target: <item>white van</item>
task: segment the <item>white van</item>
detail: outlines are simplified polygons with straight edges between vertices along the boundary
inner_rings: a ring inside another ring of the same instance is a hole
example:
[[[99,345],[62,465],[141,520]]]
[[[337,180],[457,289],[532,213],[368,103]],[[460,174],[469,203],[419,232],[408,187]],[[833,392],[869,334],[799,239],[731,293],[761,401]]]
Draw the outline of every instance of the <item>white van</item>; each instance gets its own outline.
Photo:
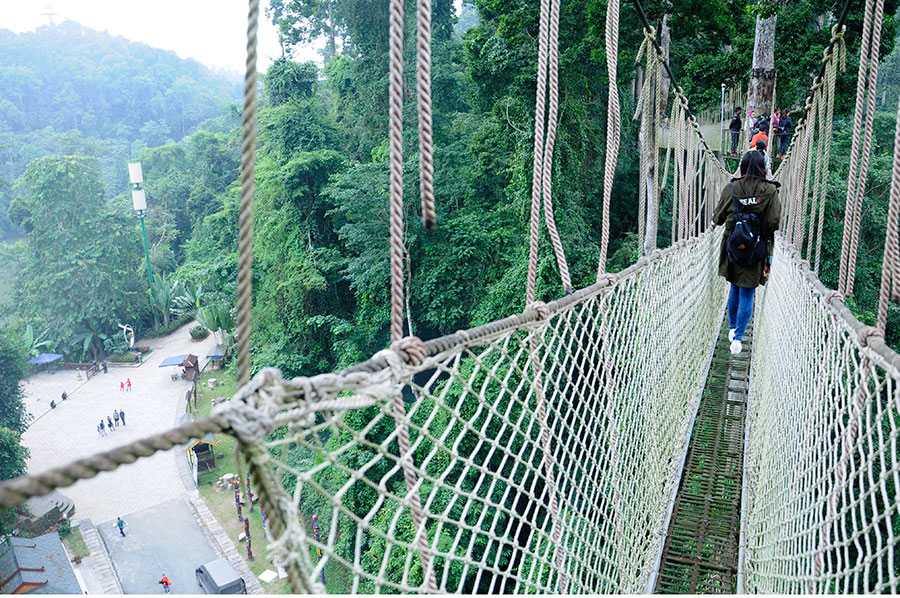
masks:
[[[195,570],[197,582],[206,593],[215,594],[247,594],[246,585],[244,581],[227,559],[223,557],[203,565]]]

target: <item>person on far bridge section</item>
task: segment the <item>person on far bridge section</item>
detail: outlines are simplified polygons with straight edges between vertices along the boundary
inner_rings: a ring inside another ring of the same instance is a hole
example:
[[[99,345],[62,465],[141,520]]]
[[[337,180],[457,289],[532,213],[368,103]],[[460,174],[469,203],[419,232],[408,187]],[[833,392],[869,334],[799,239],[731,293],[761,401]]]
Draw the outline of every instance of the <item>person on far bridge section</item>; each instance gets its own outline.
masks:
[[[719,274],[731,283],[728,310],[730,351],[737,356],[742,350],[742,341],[753,310],[755,289],[767,279],[771,262],[774,234],[778,227],[781,214],[781,206],[778,194],[779,183],[767,180],[764,154],[758,151],[751,151],[744,154],[740,166],[741,178],[735,178],[723,189],[711,224],[725,227],[719,259]]]
[[[794,126],[788,110],[783,110],[780,120],[779,126],[781,137],[780,157],[783,158],[786,153],[788,148],[793,127]]]
[[[730,155],[735,155],[736,153],[742,127],[742,121],[741,117],[742,111],[742,107],[736,107],[734,115],[730,123],[729,128],[731,134],[732,142]]]
[[[765,165],[767,173],[770,171],[770,158],[767,152],[767,141],[764,139],[758,139],[755,145],[754,150],[759,152],[764,155]]]
[[[750,149],[757,149],[758,142],[761,140],[768,144],[769,139],[765,129],[761,127],[756,134],[752,138],[750,144]]]

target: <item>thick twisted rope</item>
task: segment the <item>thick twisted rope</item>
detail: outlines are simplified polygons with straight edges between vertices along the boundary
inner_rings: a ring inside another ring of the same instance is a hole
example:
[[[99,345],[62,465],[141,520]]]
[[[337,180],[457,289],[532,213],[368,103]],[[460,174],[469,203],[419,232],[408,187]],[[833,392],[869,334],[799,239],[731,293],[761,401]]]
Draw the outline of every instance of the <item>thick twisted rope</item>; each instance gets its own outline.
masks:
[[[848,273],[850,248],[853,230],[856,220],[856,198],[857,180],[860,158],[860,133],[864,127],[863,119],[864,97],[867,69],[871,53],[873,0],[866,0],[864,18],[857,83],[850,160],[843,232],[842,239],[838,290],[845,295],[849,295],[847,279],[853,276]]]
[[[824,176],[822,195],[822,207],[820,207],[814,269],[818,274],[821,260],[823,231],[824,225],[824,203],[827,192],[827,185],[833,133],[833,113],[835,98],[836,77],[838,69],[843,73],[845,72],[847,52],[844,36],[847,27],[836,24],[832,29],[831,42],[825,52],[823,59],[826,63],[825,76],[825,105],[826,109],[825,118],[823,167]]]
[[[548,19],[544,16],[549,13],[549,0],[541,0],[539,24],[538,67],[535,104],[534,151],[532,175],[531,204],[529,242],[529,263],[527,276],[526,305],[534,303],[538,260],[541,198],[541,170],[543,163],[546,83],[547,77],[547,50],[549,31]]]
[[[608,88],[608,101],[606,151],[604,167],[604,177],[602,219],[601,246],[598,270],[598,281],[606,269],[606,265],[609,237],[610,203],[620,144],[621,128],[621,115],[620,102],[617,83],[617,65],[619,38],[619,22],[620,4],[619,0],[609,0],[606,18],[605,41],[607,72],[609,81]]]
[[[419,154],[420,188],[423,226],[427,229],[433,228],[436,223],[434,192],[433,135],[431,81],[431,23],[432,9],[431,0],[418,0],[417,7],[417,98],[419,141]]]
[[[246,67],[242,121],[241,192],[239,214],[239,245],[236,342],[238,378],[239,385],[246,384],[250,378],[250,350],[252,287],[252,267],[255,173],[255,163],[257,91],[256,51],[259,4],[258,0],[250,0],[248,18]]]
[[[201,438],[208,433],[231,433],[232,427],[226,415],[219,413],[143,439],[135,441],[114,449],[77,460],[65,466],[48,470],[44,472],[20,477],[0,483],[0,507],[13,507],[19,505],[32,498],[45,495],[56,489],[70,486],[80,480],[93,478],[101,472],[112,471],[122,465],[133,463],[140,458],[151,456],[157,452],[169,450],[176,446],[187,443],[191,438]]]
[[[391,0],[389,20],[389,132],[390,154],[390,261],[391,287],[391,315],[390,319],[391,341],[398,341],[403,335],[404,284],[403,279],[403,158],[402,135],[403,46],[404,8],[402,0]]]
[[[389,31],[389,121],[390,155],[390,258],[391,284],[391,339],[394,344],[400,343],[403,335],[403,174],[402,119],[404,9],[403,0],[391,0]],[[393,393],[392,409],[396,423],[400,453],[400,460],[409,499],[421,564],[425,573],[425,580],[430,590],[436,591],[437,587],[434,575],[425,532],[425,519],[421,508],[409,437],[409,424],[406,418],[401,394],[399,390]],[[422,11],[419,15],[419,94],[422,101]],[[423,177],[423,219],[427,221],[424,189],[427,181]],[[422,103],[420,103],[420,143],[422,139]],[[420,156],[420,169],[423,162],[424,152]],[[430,99],[430,89],[425,92]],[[428,127],[430,134],[430,109]],[[430,42],[430,23],[428,30]],[[390,352],[397,359],[396,353]]]
[[[884,0],[876,0],[875,13],[873,17],[873,31],[870,45],[871,61],[868,84],[865,126],[859,178],[857,183],[854,216],[847,268],[847,277],[845,294],[852,294],[855,278],[855,270],[861,220],[862,203],[868,174],[868,169],[871,152],[875,107],[875,97],[878,74],[881,32],[882,28]]]
[[[549,35],[548,43],[549,55],[549,110],[545,146],[543,154],[542,185],[545,220],[560,273],[562,285],[566,293],[574,292],[562,244],[555,221],[552,199],[552,167],[557,125],[559,88],[558,79],[558,61],[559,0],[551,0]]]
[[[898,254],[898,240],[900,240],[900,228],[897,223],[900,218],[900,98],[898,98],[898,108],[891,184],[885,243],[882,267],[882,275],[880,289],[877,322],[877,327],[884,333],[886,324],[888,303],[891,293],[891,285],[896,285],[898,272],[900,265],[900,254]]]

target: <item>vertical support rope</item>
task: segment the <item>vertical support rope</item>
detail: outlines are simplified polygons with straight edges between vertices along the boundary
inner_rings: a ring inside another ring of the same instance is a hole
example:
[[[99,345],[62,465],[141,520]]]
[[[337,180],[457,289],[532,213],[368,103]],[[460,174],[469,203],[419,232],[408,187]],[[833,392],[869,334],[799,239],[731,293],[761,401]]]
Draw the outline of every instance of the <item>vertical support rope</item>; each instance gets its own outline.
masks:
[[[824,175],[822,197],[822,204],[820,208],[814,269],[818,275],[821,260],[824,219],[824,202],[827,195],[827,185],[833,133],[833,113],[835,98],[836,75],[839,67],[842,73],[846,71],[846,44],[843,36],[846,30],[844,25],[839,30],[837,23],[832,29],[832,39],[824,58],[827,62],[825,73],[825,91],[826,95],[825,104],[826,109],[825,120],[823,169]]]
[[[249,0],[246,67],[242,121],[241,190],[239,213],[239,244],[236,341],[238,378],[239,387],[247,384],[250,379],[250,349],[252,286],[252,266],[255,176],[255,153],[257,126],[256,116],[257,102],[257,76],[256,65],[259,4],[258,0]]]
[[[558,81],[558,41],[559,19],[559,0],[551,0],[548,47],[549,51],[549,108],[545,146],[543,154],[542,182],[544,211],[546,223],[559,270],[563,287],[567,294],[574,292],[561,240],[555,222],[552,199],[552,167],[557,125],[559,88]]]
[[[533,175],[532,179],[529,248],[529,264],[527,276],[526,305],[534,303],[537,271],[540,227],[541,173],[543,162],[545,102],[547,71],[547,49],[549,29],[546,16],[549,12],[549,0],[541,0],[540,8],[539,29],[538,66],[535,107]]]
[[[390,148],[390,260],[391,282],[391,341],[396,344],[403,336],[404,287],[403,282],[403,186],[402,109],[404,24],[404,0],[391,0],[389,32],[389,126]],[[430,591],[437,591],[437,586],[427,545],[424,515],[422,511],[413,464],[408,424],[401,394],[399,390],[393,395],[392,410],[396,424],[401,466],[410,502],[410,509],[415,529],[417,547],[426,582]]]
[[[427,229],[433,228],[436,222],[434,191],[433,140],[432,98],[431,91],[431,27],[432,7],[431,0],[418,0],[417,7],[417,99],[419,138],[419,157],[420,189],[423,225]]]
[[[898,219],[900,219],[900,98],[898,98],[897,125],[896,125],[892,175],[882,270],[882,274],[879,298],[877,327],[884,333],[887,316],[887,306],[891,293],[892,284],[896,285],[896,277],[900,255],[898,255],[898,244],[900,232],[898,225]]]
[[[238,383],[239,387],[249,383],[251,367],[250,342],[251,330],[253,234],[254,216],[256,139],[257,131],[257,72],[256,67],[259,0],[249,0],[247,35],[247,48],[242,117],[241,170],[241,192],[239,208],[239,238],[236,340]],[[236,438],[235,460],[240,475],[240,456],[247,448]],[[239,476],[239,492],[250,500],[243,476]]]
[[[608,92],[607,134],[606,139],[602,217],[601,249],[598,270],[598,281],[606,269],[606,265],[609,237],[609,231],[611,194],[613,185],[619,150],[621,130],[621,113],[619,96],[617,84],[617,65],[619,38],[619,22],[620,0],[609,0],[606,18],[605,41],[607,70],[609,82]]]
[[[846,284],[850,241],[855,210],[855,184],[858,170],[860,146],[860,131],[863,125],[863,115],[864,83],[869,59],[873,5],[873,0],[867,0],[865,6],[864,19],[861,42],[852,137],[847,191],[842,239],[838,291],[846,295]]]
[[[403,298],[404,294],[403,279],[403,177],[402,117],[403,59],[404,13],[403,0],[391,0],[390,9],[390,34],[389,109],[390,167],[390,262],[391,284],[391,316],[390,320],[391,340],[396,341],[403,337]]]
[[[867,179],[871,150],[875,108],[875,97],[879,64],[880,42],[882,28],[884,0],[876,0],[875,12],[872,25],[873,31],[870,45],[871,63],[869,73],[863,147],[861,153],[861,161],[854,203],[853,226],[851,231],[850,250],[847,264],[846,295],[852,294],[854,285],[856,260],[858,247],[862,203]]]

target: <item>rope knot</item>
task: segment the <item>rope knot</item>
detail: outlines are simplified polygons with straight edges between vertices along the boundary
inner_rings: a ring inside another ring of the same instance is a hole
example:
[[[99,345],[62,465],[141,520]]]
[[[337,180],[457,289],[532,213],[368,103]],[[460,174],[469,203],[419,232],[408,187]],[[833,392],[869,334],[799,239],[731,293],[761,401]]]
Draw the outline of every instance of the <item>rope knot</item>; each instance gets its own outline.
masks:
[[[872,326],[862,326],[857,332],[857,340],[862,347],[867,347],[872,338],[883,338],[884,334],[879,328]]]
[[[550,312],[549,307],[545,302],[541,301],[536,301],[528,305],[527,309],[532,309],[538,312],[538,320],[543,321],[548,320],[550,316]]]
[[[824,297],[826,303],[830,303],[834,299],[836,298],[843,302],[844,298],[843,294],[836,290],[830,289],[825,292]]]
[[[468,330],[461,329],[453,333],[461,337],[466,345],[470,344],[471,340],[471,336]]]
[[[246,403],[235,401],[231,401],[219,412],[229,423],[236,437],[244,444],[256,444],[274,430],[274,424],[271,418],[262,411]]]
[[[601,276],[601,279],[606,280],[608,284],[608,287],[613,287],[618,281],[618,277],[614,274],[610,273],[606,273]]]
[[[391,344],[391,350],[401,353],[407,357],[407,363],[415,367],[421,365],[425,360],[427,356],[427,350],[423,341],[419,338],[415,336],[407,336],[396,341]]]

